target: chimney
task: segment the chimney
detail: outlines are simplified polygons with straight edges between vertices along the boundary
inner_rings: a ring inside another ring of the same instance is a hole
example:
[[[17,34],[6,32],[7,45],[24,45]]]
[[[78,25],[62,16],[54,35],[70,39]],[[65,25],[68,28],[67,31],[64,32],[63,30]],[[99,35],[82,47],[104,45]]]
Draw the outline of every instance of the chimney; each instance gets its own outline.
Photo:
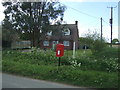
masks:
[[[78,21],[75,21],[75,24],[78,25]]]

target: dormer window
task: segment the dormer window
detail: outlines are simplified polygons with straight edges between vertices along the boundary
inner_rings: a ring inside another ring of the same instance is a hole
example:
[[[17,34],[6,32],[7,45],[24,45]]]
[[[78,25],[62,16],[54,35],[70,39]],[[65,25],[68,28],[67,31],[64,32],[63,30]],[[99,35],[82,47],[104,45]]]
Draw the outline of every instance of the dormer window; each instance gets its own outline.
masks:
[[[65,29],[64,30],[64,34],[65,36],[70,35],[70,30],[71,29],[67,28]]]
[[[48,32],[47,33],[48,36],[52,36],[52,31]]]

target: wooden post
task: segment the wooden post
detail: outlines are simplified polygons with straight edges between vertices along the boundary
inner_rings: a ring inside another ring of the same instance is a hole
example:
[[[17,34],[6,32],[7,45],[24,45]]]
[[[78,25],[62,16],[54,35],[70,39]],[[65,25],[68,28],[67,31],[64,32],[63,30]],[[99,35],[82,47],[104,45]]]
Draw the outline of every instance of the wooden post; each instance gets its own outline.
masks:
[[[60,66],[60,58],[59,56],[58,66]]]
[[[73,58],[75,58],[75,40],[73,43]]]

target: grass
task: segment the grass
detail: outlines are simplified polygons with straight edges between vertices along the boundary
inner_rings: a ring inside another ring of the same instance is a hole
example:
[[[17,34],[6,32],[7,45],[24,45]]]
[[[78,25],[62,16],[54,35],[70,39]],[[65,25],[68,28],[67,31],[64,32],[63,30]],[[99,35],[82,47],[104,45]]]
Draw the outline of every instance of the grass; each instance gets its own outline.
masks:
[[[57,81],[63,82],[71,84],[80,86],[95,87],[101,87],[108,88],[108,87],[110,88],[117,87],[117,74],[113,72],[113,73],[102,72],[94,71],[85,71],[72,68],[68,66],[67,67],[65,66],[61,66],[60,68],[54,67],[50,65],[49,66],[41,65],[34,65],[28,64],[11,61],[10,62],[6,61],[5,61],[3,65],[3,71],[8,72],[15,74],[26,76],[32,77],[33,78],[46,80]]]
[[[59,82],[66,83],[79,86],[103,88],[117,88],[118,86],[118,59],[114,58],[108,58],[104,59],[99,57],[97,60],[95,56],[93,56],[90,50],[87,50],[85,54],[83,50],[78,50],[76,53],[76,58],[73,59],[72,56],[72,52],[70,51],[65,51],[65,55],[62,57],[61,58],[61,65],[60,67],[56,66],[58,65],[58,59],[55,55],[55,52],[49,50],[45,52],[41,50],[42,51],[35,52],[37,51],[29,52],[14,51],[10,51],[6,50],[8,51],[3,51],[3,62],[2,60],[3,66],[3,72],[11,73],[25,76],[33,78],[47,80]]]
[[[85,50],[81,49],[82,50],[76,50],[75,55],[76,58],[80,57],[84,55],[90,56],[92,53],[90,49]],[[65,54],[64,52],[65,56],[66,57],[73,57],[73,52],[70,50],[65,50]]]
[[[120,50],[117,48],[113,48],[107,47],[109,48],[105,48],[104,51],[102,51],[98,53],[95,54],[95,56],[99,58],[99,57],[110,58],[118,58],[118,52],[120,52]]]

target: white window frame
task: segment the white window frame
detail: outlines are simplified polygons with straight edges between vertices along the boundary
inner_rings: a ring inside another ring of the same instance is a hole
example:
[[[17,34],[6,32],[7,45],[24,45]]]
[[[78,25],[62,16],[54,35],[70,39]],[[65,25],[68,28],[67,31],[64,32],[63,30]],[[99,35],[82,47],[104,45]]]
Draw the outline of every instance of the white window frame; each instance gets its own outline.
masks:
[[[70,42],[68,41],[63,41],[64,46],[70,46]]]
[[[64,30],[64,35],[66,36],[70,35],[70,30],[71,29],[67,28],[65,29]]]
[[[48,32],[47,33],[48,36],[52,36],[52,31]]]
[[[43,46],[49,46],[49,41],[43,41]]]

